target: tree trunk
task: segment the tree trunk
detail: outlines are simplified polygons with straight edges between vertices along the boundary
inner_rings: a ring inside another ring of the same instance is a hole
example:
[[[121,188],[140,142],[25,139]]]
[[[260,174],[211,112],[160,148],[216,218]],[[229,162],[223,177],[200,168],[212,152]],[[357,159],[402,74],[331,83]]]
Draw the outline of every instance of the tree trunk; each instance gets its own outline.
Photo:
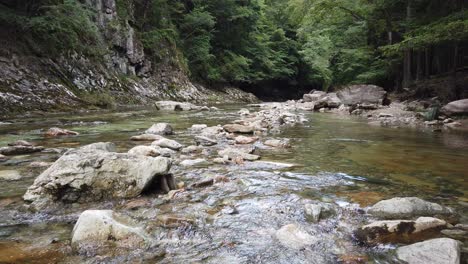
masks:
[[[431,67],[430,60],[430,53],[429,48],[426,48],[425,51],[425,78],[428,79],[430,75],[431,70],[430,67]]]
[[[454,99],[458,99],[460,95],[458,90],[457,92],[456,80],[457,70],[458,62],[457,64],[458,56],[458,43],[455,43],[454,46],[453,58],[452,75],[452,82],[451,86],[454,96],[453,100]]]
[[[402,83],[403,88],[408,88],[410,85],[412,80],[411,71],[411,58],[412,52],[411,54],[411,50],[408,46],[404,52],[403,74],[403,85]],[[409,31],[409,24],[411,20],[412,14],[412,10],[411,1],[413,0],[408,0],[407,2],[406,17],[407,27],[407,31]]]

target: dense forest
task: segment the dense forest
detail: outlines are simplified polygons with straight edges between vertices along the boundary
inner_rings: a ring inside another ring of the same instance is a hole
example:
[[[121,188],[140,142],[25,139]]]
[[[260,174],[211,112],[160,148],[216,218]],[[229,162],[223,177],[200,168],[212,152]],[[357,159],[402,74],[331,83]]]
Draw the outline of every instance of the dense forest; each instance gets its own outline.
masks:
[[[466,79],[468,60],[468,3],[463,0],[218,0],[116,0],[120,23],[130,25],[137,30],[145,51],[156,62],[166,56],[171,56],[173,63],[185,70],[193,81],[213,86],[227,84],[237,85],[246,89],[259,89],[264,93],[276,89],[281,95],[298,90],[308,91],[312,88],[330,90],[350,83],[371,83],[380,85],[391,91],[414,90],[427,96],[431,95],[431,82],[436,83],[436,89],[442,88],[446,99],[455,99],[463,96],[463,90],[457,81]],[[67,55],[72,51],[99,58],[106,49],[98,34],[93,10],[83,0],[32,0],[10,1],[1,0],[0,5],[0,24],[22,48],[41,56]]]

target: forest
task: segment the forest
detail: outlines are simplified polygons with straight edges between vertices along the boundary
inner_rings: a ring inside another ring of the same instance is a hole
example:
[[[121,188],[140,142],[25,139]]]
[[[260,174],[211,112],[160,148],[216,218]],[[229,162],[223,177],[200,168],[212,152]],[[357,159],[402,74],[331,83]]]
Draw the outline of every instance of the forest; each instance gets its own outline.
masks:
[[[435,90],[447,100],[461,98],[466,80],[468,60],[468,20],[467,1],[460,0],[276,0],[117,0],[116,5],[120,23],[128,23],[135,28],[144,45],[145,51],[155,62],[167,54],[190,75],[191,80],[211,86],[230,84],[253,90],[260,89],[262,94],[268,94],[271,87],[278,88],[281,95],[314,89],[332,91],[344,85],[356,83],[367,83],[380,85],[391,91],[411,90],[419,96],[432,96]],[[19,1],[0,1],[0,22],[26,50],[45,56],[56,56],[72,51],[99,57],[105,50],[93,22],[94,11],[78,0],[23,0]],[[162,44],[170,47],[168,52],[160,49]]]

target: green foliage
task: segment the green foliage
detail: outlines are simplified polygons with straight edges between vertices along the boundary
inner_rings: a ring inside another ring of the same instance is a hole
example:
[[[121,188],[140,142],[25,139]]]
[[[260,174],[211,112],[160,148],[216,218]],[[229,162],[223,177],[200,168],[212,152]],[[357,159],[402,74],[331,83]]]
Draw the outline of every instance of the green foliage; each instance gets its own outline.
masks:
[[[55,54],[65,50],[71,50],[83,53],[92,54],[96,49],[94,48],[98,45],[97,29],[94,23],[91,22],[92,13],[76,0],[64,0],[63,4],[44,6],[42,9],[43,15],[37,16],[30,19],[26,24],[26,30],[32,32],[34,39],[38,40],[51,51]]]

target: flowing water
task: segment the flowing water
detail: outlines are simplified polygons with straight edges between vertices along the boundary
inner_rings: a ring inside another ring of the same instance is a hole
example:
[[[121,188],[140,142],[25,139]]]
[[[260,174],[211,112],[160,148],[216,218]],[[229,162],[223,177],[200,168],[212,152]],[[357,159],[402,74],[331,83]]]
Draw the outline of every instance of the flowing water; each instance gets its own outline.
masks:
[[[16,156],[0,164],[0,263],[80,263],[84,262],[99,263],[147,262],[176,263],[332,263],[359,258],[377,263],[394,263],[393,246],[383,246],[375,248],[363,248],[355,244],[351,236],[352,230],[370,220],[362,209],[380,200],[397,196],[416,196],[453,207],[461,214],[461,223],[468,223],[468,135],[426,132],[408,129],[382,128],[368,125],[364,120],[329,114],[306,113],[310,122],[304,125],[285,128],[281,133],[268,136],[292,139],[292,148],[277,150],[256,143],[263,161],[236,165],[216,165],[186,169],[174,165],[173,172],[177,180],[188,183],[220,175],[226,176],[231,181],[205,188],[186,191],[170,201],[151,195],[134,200],[148,205],[134,210],[126,206],[126,201],[112,201],[87,205],[74,205],[54,214],[32,213],[24,209],[21,197],[42,169],[28,167],[32,161],[53,161],[61,155],[53,152]],[[193,135],[186,129],[193,124],[225,124],[238,118],[236,111],[241,107],[233,105],[214,112],[164,112],[141,110],[114,113],[106,112],[93,112],[85,114],[52,115],[42,118],[21,118],[10,120],[11,124],[0,123],[0,147],[19,139],[27,140],[47,148],[72,148],[95,142],[115,142],[122,153],[139,143],[129,141],[129,137],[140,133],[156,122],[170,122],[177,133],[170,137],[188,145],[193,144]],[[81,211],[92,208],[111,209],[123,212],[138,220],[158,243],[150,248],[93,258],[77,255],[69,247],[73,225]],[[299,251],[287,248],[275,239],[275,231],[289,223],[295,223],[317,240],[312,246]],[[334,203],[339,207],[335,216],[315,224],[308,222],[303,213],[303,202],[318,201]],[[43,138],[42,133],[53,125],[80,132],[79,137]],[[188,224],[171,226],[161,223],[159,216],[171,216],[185,219]],[[20,180],[1,180],[1,176],[13,171],[22,175]]]

